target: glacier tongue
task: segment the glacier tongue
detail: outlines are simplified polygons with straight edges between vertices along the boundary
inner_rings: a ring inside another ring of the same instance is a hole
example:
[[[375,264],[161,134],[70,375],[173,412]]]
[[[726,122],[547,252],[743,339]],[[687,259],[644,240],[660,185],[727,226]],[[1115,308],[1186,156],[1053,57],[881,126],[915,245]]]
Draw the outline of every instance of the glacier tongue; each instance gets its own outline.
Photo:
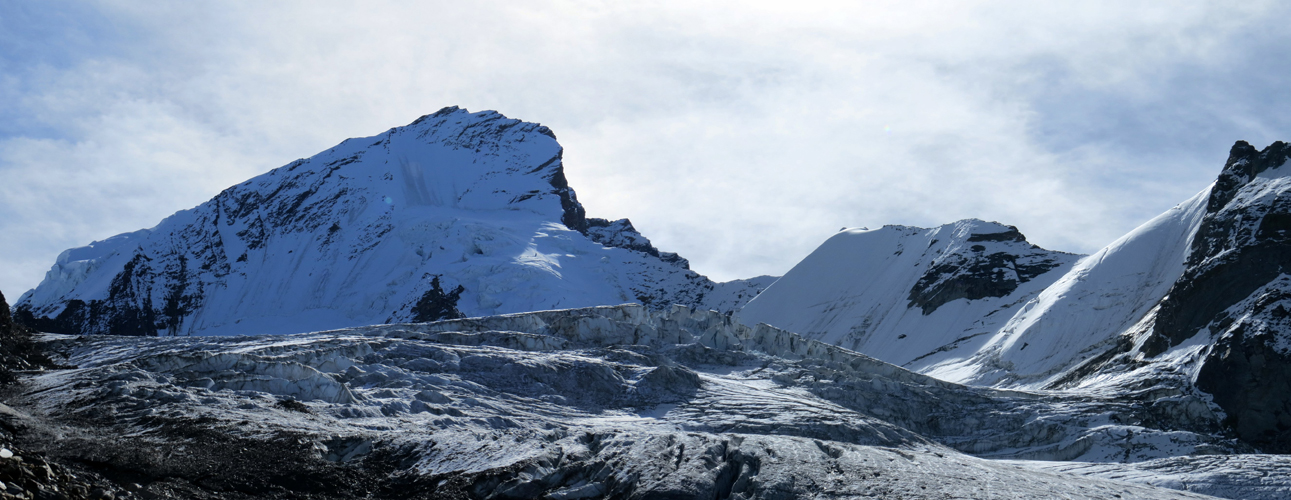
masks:
[[[66,333],[197,335],[240,333],[288,333],[381,323],[635,302],[662,308],[675,303],[733,311],[772,281],[767,277],[717,284],[688,269],[686,259],[658,250],[628,222],[588,218],[564,176],[561,147],[547,127],[507,118],[493,111],[471,113],[453,106],[373,137],[350,139],[309,159],[302,159],[227,189],[203,205],[176,213],[153,228],[117,236],[64,252],[38,287],[22,296],[16,305],[20,318],[44,331]]]
[[[1070,498],[1201,498],[1190,494],[1141,485],[1025,468],[984,458],[1081,460],[1108,463],[1135,462],[1192,453],[1230,453],[1244,449],[1219,435],[1212,408],[1193,394],[1118,394],[1105,397],[1083,393],[1001,391],[949,383],[766,325],[748,328],[724,314],[676,306],[665,310],[626,305],[503,315],[419,324],[379,325],[297,335],[138,338],[50,336],[45,342],[79,368],[38,374],[12,405],[46,420],[50,433],[63,436],[44,445],[51,455],[98,464],[144,479],[146,491],[168,499],[203,492],[270,491],[289,477],[363,477],[336,496],[385,498],[389,491],[419,491],[424,497],[511,498],[838,498],[870,495],[887,498],[1019,498],[1059,496]],[[258,453],[281,463],[274,469],[256,470]],[[299,492],[329,498],[306,481]],[[1289,482],[1284,471],[1264,480]]]

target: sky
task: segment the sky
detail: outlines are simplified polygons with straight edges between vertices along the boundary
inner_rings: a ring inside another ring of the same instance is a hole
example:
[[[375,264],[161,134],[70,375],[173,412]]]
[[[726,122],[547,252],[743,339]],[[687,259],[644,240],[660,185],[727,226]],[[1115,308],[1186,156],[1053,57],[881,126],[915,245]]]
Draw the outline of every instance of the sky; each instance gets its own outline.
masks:
[[[371,136],[451,104],[549,125],[565,149],[566,175],[591,217],[627,218],[661,250],[679,252],[699,272],[719,280],[784,273],[841,227],[934,226],[969,217],[1016,225],[1034,244],[1088,254],[1208,186],[1238,139],[1260,147],[1291,138],[1291,29],[1291,4],[1272,2],[929,2],[695,1],[157,2],[0,2],[0,289],[11,300],[38,283],[62,250],[154,225],[166,216],[206,201],[226,187],[354,137]]]

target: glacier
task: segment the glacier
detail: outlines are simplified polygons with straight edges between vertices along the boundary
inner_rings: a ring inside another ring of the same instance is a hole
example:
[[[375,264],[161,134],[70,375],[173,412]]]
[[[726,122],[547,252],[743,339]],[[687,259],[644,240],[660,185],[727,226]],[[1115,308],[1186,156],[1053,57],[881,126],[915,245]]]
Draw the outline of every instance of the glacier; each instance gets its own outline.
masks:
[[[1291,460],[1291,416],[1291,169],[1291,146],[1278,142],[1261,151],[1238,141],[1215,183],[1090,256],[1038,248],[1014,226],[971,218],[932,228],[843,229],[783,276],[716,283],[692,270],[682,256],[659,250],[627,220],[589,218],[563,174],[563,152],[552,131],[538,124],[451,107],[375,136],[353,139],[227,189],[211,200],[144,229],[65,251],[38,287],[20,296],[13,321],[44,332],[6,356],[26,364],[0,370],[20,383],[0,387],[1,495],[92,497],[76,477],[95,479],[100,498],[773,498],[1285,498],[1291,494]]]
[[[746,327],[725,314],[677,306],[664,310],[622,305],[407,324],[378,325],[295,335],[141,338],[47,335],[41,340],[76,368],[33,375],[25,392],[9,401],[53,458],[97,465],[99,473],[138,482],[141,494],[165,498],[207,495],[267,495],[290,483],[298,494],[322,498],[849,498],[1210,498],[1197,492],[1235,491],[1239,498],[1280,498],[1291,491],[1291,471],[1281,459],[1255,456],[1229,465],[1261,465],[1265,475],[1228,474],[1209,482],[1220,469],[1197,473],[1195,462],[1169,465],[1177,454],[1241,452],[1241,443],[1212,434],[1215,418],[1204,401],[1180,397],[1172,408],[1135,401],[1136,396],[1101,397],[1061,391],[1007,391],[949,383],[770,326]],[[255,466],[270,458],[276,467]],[[1173,476],[1141,472],[1162,469]]]

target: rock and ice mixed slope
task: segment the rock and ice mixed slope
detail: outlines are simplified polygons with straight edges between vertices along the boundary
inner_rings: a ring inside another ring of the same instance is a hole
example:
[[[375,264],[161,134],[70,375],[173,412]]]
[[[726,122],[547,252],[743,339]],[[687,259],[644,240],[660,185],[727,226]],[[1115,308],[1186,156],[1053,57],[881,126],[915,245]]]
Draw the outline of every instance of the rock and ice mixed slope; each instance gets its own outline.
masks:
[[[717,284],[690,270],[684,258],[659,251],[626,220],[588,219],[564,176],[561,147],[548,127],[512,119],[490,111],[475,113],[452,107],[373,137],[350,139],[309,159],[302,159],[228,189],[203,205],[176,213],[153,228],[117,236],[64,252],[38,287],[22,296],[15,306],[26,322],[49,332],[148,335],[157,334],[290,333],[371,324],[634,302],[661,307],[676,303],[732,311],[774,280],[768,277]]]
[[[32,376],[24,394],[10,402],[32,420],[26,438],[55,459],[93,465],[100,474],[141,484],[143,494],[166,498],[262,497],[397,498],[1204,498],[1188,491],[1228,492],[1235,498],[1282,498],[1291,488],[1287,464],[1259,456],[1241,463],[1270,469],[1262,476],[1168,460],[1180,454],[1243,452],[1243,445],[1218,434],[1218,419],[1206,401],[1182,393],[1167,401],[1143,392],[1106,397],[1088,394],[975,388],[942,381],[769,326],[746,327],[723,314],[677,307],[663,311],[628,305],[409,324],[381,325],[299,335],[169,338],[55,337],[46,341],[78,368]],[[1075,460],[1104,463],[1103,469],[1051,469],[1026,459]],[[1159,470],[1178,481],[1158,486],[1141,470]]]
[[[976,220],[966,220],[930,229],[901,226],[845,230],[833,236],[778,281],[744,307],[739,316],[746,324],[768,323],[827,343],[846,347],[918,371],[976,352],[1013,316],[1076,263],[1078,255],[1045,250],[1029,243],[1015,227]]]
[[[286,497],[341,498],[948,498],[1194,498],[1197,492],[1232,498],[1284,498],[1291,494],[1291,459],[1254,452],[1291,452],[1291,149],[1279,142],[1260,152],[1239,141],[1216,184],[1088,257],[1032,246],[1014,227],[971,219],[930,229],[897,226],[839,232],[784,277],[712,283],[676,255],[659,251],[626,220],[589,219],[564,178],[560,147],[549,129],[490,113],[447,108],[378,136],[352,140],[234,187],[155,226],[64,252],[40,286],[19,298],[14,319],[47,332],[170,335],[162,338],[50,336],[45,343],[68,367],[33,374],[0,415],[3,429],[17,429],[40,450],[120,482],[143,482],[146,494],[162,498]]]
[[[1261,151],[1239,141],[1215,184],[1090,256],[1081,258],[1032,248],[1009,227],[966,220],[931,230],[897,227],[839,233],[745,307],[740,314],[745,323],[764,322],[854,349],[941,379],[977,385],[1019,388],[1071,388],[1104,395],[1164,386],[1213,398],[1226,417],[1225,426],[1247,443],[1268,452],[1291,452],[1291,253],[1291,146],[1278,142]]]

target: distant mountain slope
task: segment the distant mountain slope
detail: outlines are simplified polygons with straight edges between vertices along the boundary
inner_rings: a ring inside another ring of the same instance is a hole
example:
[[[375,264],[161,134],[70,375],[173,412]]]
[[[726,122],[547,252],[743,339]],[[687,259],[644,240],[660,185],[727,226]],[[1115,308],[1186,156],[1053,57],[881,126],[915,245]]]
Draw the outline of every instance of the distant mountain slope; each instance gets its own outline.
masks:
[[[1261,151],[1239,140],[1215,184],[1088,257],[1052,256],[1025,248],[1018,237],[1013,246],[964,251],[965,245],[1001,229],[976,221],[965,221],[929,230],[896,227],[839,233],[739,312],[745,323],[763,322],[856,350],[948,381],[1005,387],[1071,389],[1111,394],[1147,390],[1169,397],[1207,392],[1234,436],[1262,450],[1291,453],[1291,261],[1291,146],[1278,141]],[[1043,265],[1024,274],[1033,261]]]
[[[924,371],[937,376],[981,385],[1044,386],[1072,376],[1067,370],[1124,342],[1120,335],[1142,320],[1182,274],[1189,240],[1204,211],[1206,195],[1205,191],[1142,225],[1109,245],[1076,263],[1056,281],[1013,313],[971,356],[945,361]]]
[[[153,228],[121,235],[64,252],[41,284],[17,302],[18,319],[51,332],[150,335],[285,333],[399,321],[414,321],[638,301],[656,307],[683,304],[732,310],[757,293],[770,278],[715,283],[689,269],[684,258],[657,250],[625,220],[588,219],[563,173],[561,147],[548,127],[507,118],[493,111],[471,113],[453,106],[373,137],[348,140],[309,159],[300,160],[230,188],[200,206],[174,214]]]
[[[740,311],[740,319],[748,324],[765,323],[802,334],[810,338],[863,352],[889,362],[920,371],[945,360],[962,358],[980,349],[1003,324],[1069,268],[1080,256],[1045,250],[1028,243],[1015,227],[977,220],[966,220],[930,229],[891,225],[875,230],[847,230],[835,235]]]

